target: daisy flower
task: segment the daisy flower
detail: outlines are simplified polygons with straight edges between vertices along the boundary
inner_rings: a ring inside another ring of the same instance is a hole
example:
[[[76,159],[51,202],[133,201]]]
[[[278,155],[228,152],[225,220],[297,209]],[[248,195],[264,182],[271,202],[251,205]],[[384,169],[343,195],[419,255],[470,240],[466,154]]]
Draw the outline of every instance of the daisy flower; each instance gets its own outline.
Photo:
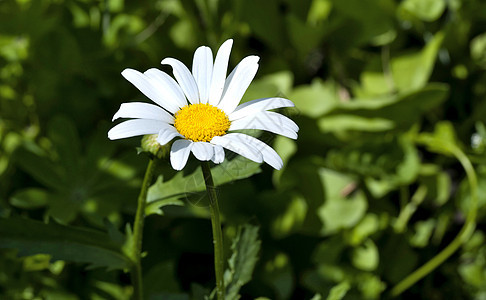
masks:
[[[132,118],[113,127],[108,133],[108,137],[112,140],[156,133],[158,144],[164,145],[176,139],[171,146],[170,159],[172,167],[176,170],[183,169],[191,152],[200,161],[212,161],[217,164],[222,163],[225,157],[225,148],[258,163],[266,162],[277,170],[284,164],[276,151],[263,142],[249,135],[237,132],[246,129],[255,129],[264,130],[294,139],[297,139],[298,126],[287,117],[269,110],[295,106],[290,100],[282,98],[264,98],[254,100],[238,105],[241,99],[257,72],[259,57],[253,55],[244,58],[226,78],[229,58],[233,42],[230,38],[221,45],[214,60],[211,48],[204,46],[199,47],[194,54],[192,72],[179,60],[172,58],[164,58],[161,63],[172,67],[174,78],[156,68],[150,69],[142,73],[133,69],[126,69],[122,72],[123,76],[157,105],[139,102],[123,103],[112,119]]]

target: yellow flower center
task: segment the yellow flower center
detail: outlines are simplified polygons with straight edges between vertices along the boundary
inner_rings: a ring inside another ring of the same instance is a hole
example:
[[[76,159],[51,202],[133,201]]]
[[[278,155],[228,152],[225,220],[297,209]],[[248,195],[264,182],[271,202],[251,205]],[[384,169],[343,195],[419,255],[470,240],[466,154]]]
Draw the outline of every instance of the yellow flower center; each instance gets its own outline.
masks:
[[[195,142],[209,142],[213,137],[224,135],[230,126],[230,122],[228,116],[220,109],[209,104],[191,104],[183,107],[175,114],[175,118],[174,125],[178,132],[186,138]]]

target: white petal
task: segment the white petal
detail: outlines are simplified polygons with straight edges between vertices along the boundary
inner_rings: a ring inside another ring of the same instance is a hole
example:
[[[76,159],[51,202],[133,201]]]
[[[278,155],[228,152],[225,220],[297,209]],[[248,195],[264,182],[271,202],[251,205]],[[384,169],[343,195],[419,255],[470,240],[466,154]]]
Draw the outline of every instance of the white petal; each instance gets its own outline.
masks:
[[[163,121],[171,124],[174,123],[174,117],[162,108],[158,106],[146,103],[136,102],[129,103],[122,103],[119,110],[114,114],[112,121],[121,118],[136,118],[158,120]]]
[[[168,127],[170,128],[165,128],[160,130],[158,134],[157,141],[162,146],[166,144],[176,137],[182,137],[183,139],[183,136],[177,132],[177,130],[173,127]]]
[[[212,144],[219,145],[245,157],[251,160],[259,163],[263,162],[263,158],[262,154],[254,148],[245,143],[239,135],[235,133],[231,133],[223,136],[218,136],[214,137],[211,141]]]
[[[214,146],[209,143],[203,142],[194,142],[191,150],[196,158],[201,161],[207,161],[211,159],[213,157],[214,153]]]
[[[278,108],[287,107],[293,107],[295,106],[293,102],[287,99],[275,97],[273,98],[265,98],[249,101],[240,105],[236,107],[235,111],[228,115],[230,122],[259,112]]]
[[[178,140],[176,140],[172,145],[170,155],[170,159],[172,167],[176,170],[182,170],[186,164],[190,153],[193,142],[188,140],[182,139]]]
[[[272,112],[261,112],[254,115],[252,115],[233,121],[230,126],[229,131],[245,129],[255,129],[264,130],[288,137],[296,140],[297,136],[298,126],[294,122],[288,118],[280,114]]]
[[[172,127],[172,126],[163,121],[156,120],[142,119],[131,120],[125,121],[113,127],[108,133],[108,138],[112,140],[125,138],[142,135],[151,134],[155,134],[159,132],[162,128]]]
[[[144,75],[149,78],[152,84],[158,89],[160,93],[164,95],[164,99],[166,99],[177,105],[178,108],[182,108],[183,106],[187,105],[187,101],[183,92],[181,88],[174,79],[167,74],[155,68],[152,68],[144,72]]]
[[[212,52],[210,48],[205,46],[200,46],[195,52],[193,60],[192,73],[197,84],[199,92],[199,99],[201,103],[207,103],[209,98],[209,93],[211,85],[211,81],[213,69],[213,59]]]
[[[229,39],[220,46],[215,59],[214,66],[212,74],[211,85],[209,95],[209,104],[216,106],[220,102],[224,87],[228,67],[229,59],[230,54],[233,43],[233,39]]]
[[[218,105],[219,108],[223,110],[227,115],[233,112],[239,103],[251,82],[255,76],[258,69],[258,63],[259,57],[255,56],[250,56],[243,59],[237,66],[226,80],[222,98]]]
[[[170,65],[173,69],[173,73],[176,79],[186,96],[190,103],[195,104],[199,103],[199,94],[197,85],[194,78],[187,67],[183,63],[176,59],[172,58],[166,58],[160,63]]]
[[[265,143],[251,136],[244,134],[236,133],[232,133],[240,136],[243,141],[247,144],[253,147],[257,150],[262,153],[263,159],[264,161],[274,168],[278,170],[282,168],[283,164],[282,160],[275,150],[269,146]]]
[[[288,128],[296,132],[300,131],[298,126],[294,121],[287,117],[279,113],[274,112],[270,111],[263,111],[265,112],[260,112],[259,115],[262,115],[270,119],[280,126],[282,126]]]
[[[214,147],[214,154],[212,158],[211,159],[215,164],[219,164],[223,162],[225,157],[225,155],[223,147],[219,145],[213,145]]]
[[[173,113],[175,113],[179,109],[170,99],[160,92],[160,90],[154,86],[149,78],[140,72],[132,69],[126,69],[120,74],[126,79],[130,82],[142,92],[146,96],[160,106],[164,108]]]

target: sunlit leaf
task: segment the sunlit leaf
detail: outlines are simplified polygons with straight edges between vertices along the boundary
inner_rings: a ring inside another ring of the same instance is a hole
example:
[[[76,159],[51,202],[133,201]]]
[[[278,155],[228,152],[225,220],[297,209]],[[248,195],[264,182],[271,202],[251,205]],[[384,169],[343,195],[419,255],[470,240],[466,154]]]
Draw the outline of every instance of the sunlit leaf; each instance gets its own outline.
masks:
[[[159,177],[156,183],[149,188],[147,203],[147,213],[156,212],[160,205],[168,205],[173,204],[180,205],[180,202],[175,200],[191,194],[205,190],[205,184],[201,169],[198,167],[189,174],[184,174],[183,172],[179,172],[168,181],[164,181],[162,176]],[[234,181],[239,179],[243,179],[260,172],[260,164],[255,163],[239,156],[231,160],[227,160],[221,164],[215,166],[211,170],[215,185],[220,186],[226,183]]]
[[[436,225],[436,221],[432,219],[429,219],[429,220],[417,222],[415,225],[415,233],[411,238],[410,240],[410,244],[415,247],[419,247],[421,248],[426,247],[429,243],[430,239],[432,235]]]
[[[370,238],[361,245],[353,249],[352,258],[352,262],[355,267],[362,270],[368,271],[372,271],[376,269],[379,263],[379,252],[377,247],[374,242]]]
[[[380,225],[378,217],[374,214],[367,214],[351,231],[349,234],[349,243],[352,245],[358,245],[368,238],[371,235],[378,231]]]
[[[354,184],[353,180],[347,176],[328,169],[320,169],[319,174],[325,193],[325,203],[318,209],[317,213],[323,224],[321,231],[322,234],[331,234],[341,229],[350,228],[359,222],[364,215],[368,205],[364,194],[360,191],[356,191],[346,196],[346,189]]]
[[[254,80],[245,93],[240,103],[243,103],[252,100],[267,97],[282,97],[287,98],[291,92],[293,81],[293,74],[289,72],[283,71],[263,76],[259,76]]]
[[[304,115],[315,118],[320,116],[337,106],[338,102],[337,88],[334,82],[323,82],[320,80],[316,79],[309,85],[299,86],[293,90],[289,97],[293,101],[300,112]]]
[[[331,289],[327,298],[325,299],[330,300],[339,300],[343,299],[351,287],[349,283],[350,282],[344,281],[335,286]]]
[[[368,67],[361,75],[361,81],[363,85],[363,90],[358,90],[358,94],[369,95],[377,95],[399,91],[404,92],[416,90],[425,86],[433,70],[438,53],[444,39],[444,33],[437,33],[426,45],[422,50],[416,52],[403,54],[392,58],[389,62],[380,60],[372,60]],[[387,63],[390,65],[383,68],[382,63]],[[385,73],[385,68],[390,68],[389,73]]]
[[[435,21],[441,16],[444,11],[446,7],[446,0],[405,0],[400,4],[400,8],[405,10],[420,19],[424,21]]]

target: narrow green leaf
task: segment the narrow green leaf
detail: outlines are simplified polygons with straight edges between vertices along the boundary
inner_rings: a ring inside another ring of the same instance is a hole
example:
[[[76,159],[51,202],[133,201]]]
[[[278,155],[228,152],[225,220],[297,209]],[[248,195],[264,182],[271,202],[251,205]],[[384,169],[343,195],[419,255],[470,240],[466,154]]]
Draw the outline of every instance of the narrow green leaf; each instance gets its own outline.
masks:
[[[111,241],[109,235],[103,232],[85,229],[77,227],[65,226],[53,223],[46,224],[35,220],[18,218],[12,218],[8,219],[0,219],[0,248],[13,248],[19,250],[19,255],[24,256],[38,254],[47,254],[51,255],[53,260],[63,260],[81,263],[89,263],[91,268],[100,267],[105,267],[109,269],[119,269],[128,268],[131,264],[128,258],[121,253],[121,245]]]
[[[10,204],[16,207],[26,209],[32,209],[39,208],[45,206],[48,202],[50,197],[52,197],[49,192],[44,189],[38,188],[28,188],[17,191],[10,199]]]
[[[389,131],[395,127],[394,122],[390,120],[382,118],[365,118],[357,116],[351,115],[339,115],[337,116],[327,116],[320,119],[319,118],[318,125],[322,132],[342,132],[353,131],[376,132]]]
[[[350,282],[344,281],[335,286],[331,289],[327,298],[325,299],[330,300],[339,300],[343,299],[351,287],[349,283]]]

